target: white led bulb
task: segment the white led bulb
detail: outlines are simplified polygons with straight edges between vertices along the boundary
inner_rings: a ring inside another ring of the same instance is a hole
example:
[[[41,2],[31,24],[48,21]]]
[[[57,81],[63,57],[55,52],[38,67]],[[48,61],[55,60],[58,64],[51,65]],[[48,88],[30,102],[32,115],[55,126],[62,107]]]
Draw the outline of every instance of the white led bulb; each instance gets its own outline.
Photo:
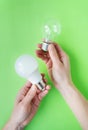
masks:
[[[43,26],[43,37],[45,42],[43,42],[42,46],[42,50],[47,51],[48,49],[48,45],[53,41],[55,37],[59,35],[61,32],[61,25],[55,21],[52,20],[48,22]]]
[[[31,82],[32,84],[36,84],[39,89],[43,91],[45,88],[45,84],[43,80],[42,81],[42,77],[38,69],[38,64],[36,60],[34,60],[36,59],[29,55],[23,55],[19,57],[16,61],[15,65],[15,69],[18,74],[19,75],[24,78],[25,78]]]

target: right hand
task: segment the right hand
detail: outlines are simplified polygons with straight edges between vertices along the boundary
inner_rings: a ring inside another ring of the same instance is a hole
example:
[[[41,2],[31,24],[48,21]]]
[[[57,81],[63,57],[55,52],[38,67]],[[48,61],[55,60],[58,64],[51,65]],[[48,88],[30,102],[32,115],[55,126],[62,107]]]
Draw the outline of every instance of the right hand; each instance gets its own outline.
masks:
[[[49,74],[55,86],[60,92],[66,101],[77,118],[79,122],[82,127],[83,130],[88,130],[88,101],[83,96],[77,89],[74,85],[71,79],[70,73],[70,69],[69,58],[67,54],[62,50],[60,46],[55,43],[51,44],[50,44],[48,48],[48,52],[45,52],[41,49],[42,45],[43,44],[39,44],[38,47],[39,49],[40,47],[40,49],[36,51],[37,56],[43,60],[43,62],[44,60],[48,69]],[[79,108],[81,109],[78,109]]]
[[[55,43],[51,43],[48,47],[48,52],[44,52],[41,48],[42,48],[42,44],[38,44],[38,48],[40,49],[36,50],[36,55],[43,60],[46,64],[48,71],[49,75],[55,86],[59,89],[60,87],[61,86],[66,84],[72,81],[71,78],[70,73],[70,69],[69,58],[67,54],[63,51],[59,45]]]

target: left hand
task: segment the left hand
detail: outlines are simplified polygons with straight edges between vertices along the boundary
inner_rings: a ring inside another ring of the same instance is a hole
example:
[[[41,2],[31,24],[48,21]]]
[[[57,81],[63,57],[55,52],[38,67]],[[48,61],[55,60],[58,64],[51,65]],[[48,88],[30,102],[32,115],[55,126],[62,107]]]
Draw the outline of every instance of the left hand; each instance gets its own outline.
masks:
[[[48,92],[50,88],[51,87],[47,85],[45,90],[43,92],[38,89],[35,85],[33,85],[28,81],[24,87],[20,90],[17,96],[13,112],[10,120],[7,125],[4,129],[5,130],[16,130],[14,129],[18,127],[20,128],[24,128],[32,119],[36,113],[40,103],[43,98]],[[43,74],[43,78],[44,80],[44,76]],[[10,125],[10,127],[6,127],[8,126]],[[13,125],[13,129],[12,127]]]

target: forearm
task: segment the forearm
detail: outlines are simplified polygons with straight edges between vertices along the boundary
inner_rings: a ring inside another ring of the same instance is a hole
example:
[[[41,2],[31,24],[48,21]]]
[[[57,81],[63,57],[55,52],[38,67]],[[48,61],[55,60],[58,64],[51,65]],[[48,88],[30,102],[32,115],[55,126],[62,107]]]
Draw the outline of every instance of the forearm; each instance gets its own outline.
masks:
[[[15,122],[9,121],[5,126],[3,129],[4,130],[23,130],[25,128],[21,127],[20,126],[20,125],[13,123]]]
[[[67,84],[62,84],[59,90],[62,95],[70,107],[77,118],[83,129],[84,130],[88,130],[88,105],[87,101],[83,96],[76,88],[73,84],[74,83],[65,83]]]

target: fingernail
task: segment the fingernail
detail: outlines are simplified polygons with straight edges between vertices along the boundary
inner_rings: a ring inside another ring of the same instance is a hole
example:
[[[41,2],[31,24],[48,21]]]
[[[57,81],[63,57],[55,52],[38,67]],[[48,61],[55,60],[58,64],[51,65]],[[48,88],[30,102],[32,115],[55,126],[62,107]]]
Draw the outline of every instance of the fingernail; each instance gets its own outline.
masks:
[[[37,90],[36,86],[34,85],[32,85],[31,90],[33,91]]]
[[[45,91],[45,94],[48,94],[48,91]]]

